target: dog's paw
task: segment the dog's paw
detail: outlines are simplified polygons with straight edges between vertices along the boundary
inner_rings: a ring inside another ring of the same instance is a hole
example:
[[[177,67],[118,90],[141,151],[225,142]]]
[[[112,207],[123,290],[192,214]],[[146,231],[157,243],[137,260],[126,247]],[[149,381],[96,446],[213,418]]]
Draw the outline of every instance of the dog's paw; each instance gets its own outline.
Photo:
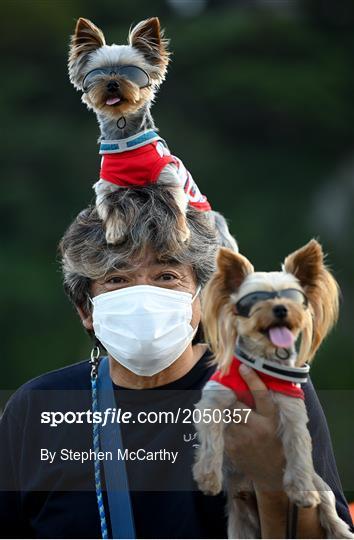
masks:
[[[106,236],[106,240],[108,244],[117,244],[123,241],[125,236],[124,228],[123,223],[115,213],[111,213],[108,217],[105,223]]]
[[[210,467],[206,467],[197,463],[193,469],[193,474],[194,478],[197,483],[200,490],[204,493],[208,495],[217,495],[222,489],[222,476]]]
[[[306,508],[315,507],[319,505],[321,501],[318,491],[314,490],[301,490],[294,486],[289,486],[285,488],[286,493],[288,496],[290,501],[297,505],[297,506]]]
[[[96,199],[96,208],[98,216],[103,222],[106,222],[107,219],[109,214],[109,207],[104,201],[98,202]]]
[[[190,231],[186,223],[185,226],[180,228],[180,239],[182,243],[186,243],[189,240],[190,236]]]
[[[215,472],[211,472],[208,474],[204,475],[204,477],[199,480],[198,485],[200,490],[204,493],[208,495],[217,495],[222,489],[222,483],[218,476]]]
[[[186,215],[181,213],[177,221],[178,236],[178,240],[182,243],[186,243],[189,240],[190,236],[190,230],[187,223]]]

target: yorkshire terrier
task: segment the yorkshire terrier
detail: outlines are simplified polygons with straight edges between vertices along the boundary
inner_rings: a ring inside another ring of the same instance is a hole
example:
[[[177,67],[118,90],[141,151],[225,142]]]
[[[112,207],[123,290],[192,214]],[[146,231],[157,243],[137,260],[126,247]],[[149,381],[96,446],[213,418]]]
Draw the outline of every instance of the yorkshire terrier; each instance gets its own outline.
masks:
[[[353,538],[346,524],[337,516],[334,496],[327,484],[315,472],[312,459],[312,442],[307,428],[308,418],[300,382],[305,382],[310,363],[322,342],[336,321],[338,315],[339,291],[337,283],[325,265],[322,248],[317,241],[311,240],[308,244],[288,256],[279,272],[254,272],[253,266],[245,257],[226,248],[221,248],[218,255],[216,272],[208,284],[203,295],[204,330],[215,356],[217,370],[203,390],[201,399],[196,405],[202,416],[203,410],[243,409],[242,402],[254,406],[249,389],[237,371],[241,362],[254,368],[269,390],[279,415],[278,433],[281,439],[286,463],[283,476],[283,488],[291,502],[300,507],[313,507],[319,505],[320,521],[329,538]],[[225,489],[228,501],[228,538],[260,538],[261,534],[252,482],[245,478],[228,456],[227,424],[220,422],[196,424],[200,445],[197,451],[193,472],[200,489],[206,493],[214,495]],[[301,336],[298,354],[295,345]]]
[[[172,194],[176,209],[176,224],[180,242],[188,241],[189,233],[185,217],[188,204],[201,211],[211,211],[207,198],[201,194],[192,177],[178,157],[172,156],[165,142],[158,134],[150,111],[156,92],[165,78],[169,61],[168,41],[160,27],[159,19],[155,17],[142,21],[129,31],[128,45],[106,45],[104,33],[90,21],[83,18],[78,19],[74,35],[71,38],[68,66],[70,80],[76,89],[82,92],[82,101],[96,113],[101,132],[99,140],[102,157],[99,181],[95,183],[97,213],[105,223],[107,243],[120,243],[125,237],[125,225],[122,220],[117,206],[111,203],[111,193],[121,188],[134,188],[153,183],[168,187]]]

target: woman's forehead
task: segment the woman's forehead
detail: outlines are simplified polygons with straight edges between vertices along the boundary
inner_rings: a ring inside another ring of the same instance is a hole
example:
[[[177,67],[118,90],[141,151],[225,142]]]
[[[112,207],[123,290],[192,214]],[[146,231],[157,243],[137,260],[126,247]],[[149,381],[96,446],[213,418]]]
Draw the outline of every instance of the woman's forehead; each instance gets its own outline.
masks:
[[[150,254],[150,253],[142,257],[131,258],[129,262],[120,263],[119,261],[115,262],[114,266],[110,269],[109,269],[107,273],[118,271],[130,272],[134,272],[138,270],[143,270],[152,271],[167,268],[174,268],[181,271],[193,273],[191,265],[184,264],[175,260],[171,258],[162,260],[158,258],[156,254]]]

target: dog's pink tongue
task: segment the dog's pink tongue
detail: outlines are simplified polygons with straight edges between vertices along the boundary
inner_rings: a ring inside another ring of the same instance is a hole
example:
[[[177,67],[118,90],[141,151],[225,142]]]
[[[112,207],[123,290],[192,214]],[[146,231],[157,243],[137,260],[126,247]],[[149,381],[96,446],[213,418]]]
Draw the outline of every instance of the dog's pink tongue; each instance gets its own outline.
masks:
[[[119,102],[120,102],[120,98],[118,97],[113,97],[115,98],[110,98],[106,100],[106,104],[109,105],[113,105]]]
[[[294,341],[294,337],[290,330],[286,327],[273,327],[269,329],[269,336],[272,343],[277,347],[288,348],[292,345]]]

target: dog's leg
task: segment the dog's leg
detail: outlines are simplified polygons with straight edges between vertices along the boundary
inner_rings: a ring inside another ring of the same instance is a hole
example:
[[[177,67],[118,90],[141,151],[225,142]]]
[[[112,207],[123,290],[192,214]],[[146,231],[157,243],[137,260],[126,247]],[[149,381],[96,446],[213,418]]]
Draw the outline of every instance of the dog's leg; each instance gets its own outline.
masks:
[[[161,171],[157,181],[159,184],[168,186],[172,194],[180,212],[180,215],[178,219],[178,227],[181,233],[181,241],[184,242],[188,240],[190,236],[190,231],[187,225],[186,218],[186,212],[188,204],[188,201],[181,182],[176,165],[172,164],[168,164]]]
[[[319,514],[320,522],[326,533],[326,538],[343,539],[353,539],[354,535],[349,530],[348,526],[337,514],[335,503],[335,497],[329,486],[325,483],[319,475],[315,473],[314,480],[315,486],[319,493],[321,501],[319,508]]]
[[[261,531],[258,513],[257,502],[252,482],[246,479],[244,475],[235,469],[233,465],[228,465],[228,459],[225,459],[224,473],[225,483],[225,490],[227,494],[228,533],[228,538],[233,539],[238,539],[242,538],[253,539],[261,537]]]
[[[227,508],[228,518],[228,538],[233,539],[252,539],[261,538],[261,532],[260,528],[256,498],[254,493],[251,492],[246,494],[241,493],[232,498],[228,496]]]
[[[158,178],[157,183],[160,184],[166,185],[173,188],[174,187],[179,189],[175,191],[176,195],[176,201],[181,211],[181,213],[185,215],[188,204],[187,198],[183,188],[182,181],[178,173],[177,165],[171,164],[167,164],[161,171]]]
[[[230,408],[236,402],[236,396],[233,391],[215,381],[209,381],[204,388],[201,400],[195,405],[196,409],[200,411],[200,421],[195,424],[198,435],[200,445],[196,453],[196,461],[193,468],[193,475],[200,489],[205,493],[215,495],[221,491],[223,478],[222,469],[224,454],[224,423],[221,417],[220,422],[209,422],[203,421],[203,410],[212,415],[215,409],[222,411],[226,408]]]
[[[294,398],[278,393],[271,392],[273,399],[278,406],[279,414],[279,420],[278,433],[282,441],[286,463],[283,481],[285,491],[292,502],[301,507],[316,507],[320,502],[320,496],[314,485],[314,472],[312,456],[312,441],[307,427],[308,419],[305,403],[302,399]]]
[[[110,182],[105,181],[101,179],[93,185],[96,195],[96,207],[98,215],[104,223],[106,232],[106,241],[110,244],[115,244],[121,242],[125,235],[125,231],[126,227],[122,219],[118,210],[110,206],[106,199],[108,195],[119,189],[124,189]]]
[[[93,185],[96,195],[96,206],[99,217],[103,221],[105,226],[107,243],[114,244],[121,242],[124,238],[126,230],[126,225],[122,219],[119,210],[111,206],[107,201],[107,196],[118,189],[126,189],[101,179]],[[187,199],[177,173],[175,165],[168,165],[161,171],[158,182],[168,187],[175,201],[179,211],[177,218],[177,226],[180,232],[180,241],[184,242],[188,240],[190,236],[190,231],[187,225],[186,217]]]

